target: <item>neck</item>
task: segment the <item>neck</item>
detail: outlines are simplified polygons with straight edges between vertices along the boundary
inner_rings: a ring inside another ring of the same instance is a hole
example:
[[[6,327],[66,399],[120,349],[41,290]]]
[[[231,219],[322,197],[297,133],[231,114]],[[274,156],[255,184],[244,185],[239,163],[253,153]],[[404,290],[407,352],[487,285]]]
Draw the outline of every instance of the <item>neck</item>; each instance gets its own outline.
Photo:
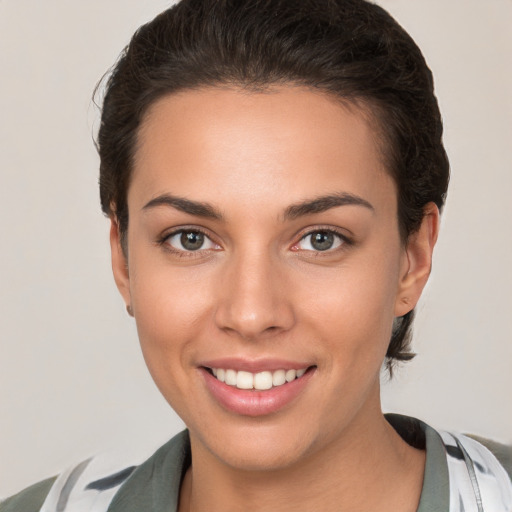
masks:
[[[192,466],[184,477],[180,499],[180,512],[205,512],[210,510],[274,512],[278,509],[282,512],[302,510],[322,510],[326,512],[361,510],[389,510],[395,512],[416,512],[421,492],[425,460],[425,453],[408,445],[388,423],[381,412],[379,403],[378,410],[368,417],[356,418],[339,439],[292,466],[276,470],[247,471],[225,465],[210,453],[203,449],[191,433],[192,453]]]

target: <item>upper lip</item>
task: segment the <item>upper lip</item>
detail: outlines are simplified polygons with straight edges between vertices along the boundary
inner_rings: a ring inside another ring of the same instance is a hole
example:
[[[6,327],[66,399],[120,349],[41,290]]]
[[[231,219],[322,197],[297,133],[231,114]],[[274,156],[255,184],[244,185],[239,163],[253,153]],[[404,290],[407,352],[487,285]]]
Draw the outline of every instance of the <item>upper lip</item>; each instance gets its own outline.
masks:
[[[264,371],[273,371],[282,369],[286,370],[307,368],[314,365],[310,362],[298,361],[294,361],[272,358],[250,359],[228,357],[200,362],[198,366],[212,369],[213,368],[232,369],[238,371],[245,371],[253,373],[256,373]]]

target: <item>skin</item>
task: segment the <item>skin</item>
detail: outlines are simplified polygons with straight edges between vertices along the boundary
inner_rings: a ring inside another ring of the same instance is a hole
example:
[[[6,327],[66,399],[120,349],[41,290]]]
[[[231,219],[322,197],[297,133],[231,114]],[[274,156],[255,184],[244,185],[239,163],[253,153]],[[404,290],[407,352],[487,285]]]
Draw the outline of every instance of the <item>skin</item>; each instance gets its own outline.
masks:
[[[122,251],[117,222],[112,218],[111,239],[114,276],[124,300],[133,309],[144,357],[158,388],[190,429],[193,462],[183,481],[179,510],[273,510],[376,510],[415,511],[421,491],[425,454],[405,443],[384,419],[380,404],[379,376],[394,318],[414,308],[430,272],[432,251],[437,237],[439,214],[434,204],[427,205],[421,229],[404,244],[399,235],[395,185],[383,165],[374,127],[357,107],[346,108],[326,95],[299,87],[283,86],[264,93],[250,93],[231,88],[213,88],[183,92],[158,100],[147,113],[139,136],[132,181],[128,191],[129,223],[126,252]],[[200,362],[223,357],[254,359],[276,358],[307,363],[315,368],[301,394],[275,413],[254,417],[237,414],[222,407],[207,390]],[[292,205],[331,194],[351,194],[372,205],[349,204],[291,217],[285,215]],[[146,205],[164,194],[208,204],[223,217],[211,218],[166,204]],[[165,238],[179,228],[200,229],[208,235],[206,246],[196,251],[185,251],[177,236]],[[308,233],[321,230],[336,230],[334,249],[315,251]]]

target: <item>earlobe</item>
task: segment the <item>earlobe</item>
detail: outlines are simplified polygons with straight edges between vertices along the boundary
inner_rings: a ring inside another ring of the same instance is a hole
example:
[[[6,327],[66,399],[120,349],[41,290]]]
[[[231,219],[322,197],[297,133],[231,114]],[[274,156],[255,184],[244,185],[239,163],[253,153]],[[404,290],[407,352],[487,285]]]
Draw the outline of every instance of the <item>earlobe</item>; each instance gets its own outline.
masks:
[[[113,275],[118,289],[122,296],[127,307],[131,308],[130,283],[127,259],[122,247],[121,236],[119,228],[119,223],[115,217],[111,217],[110,236],[111,255]]]
[[[411,234],[407,243],[402,267],[398,293],[395,305],[395,316],[403,316],[415,307],[419,299],[429,277],[431,271],[433,250],[438,237],[440,216],[438,207],[432,202],[426,205],[424,209],[424,215],[420,227],[416,232]]]

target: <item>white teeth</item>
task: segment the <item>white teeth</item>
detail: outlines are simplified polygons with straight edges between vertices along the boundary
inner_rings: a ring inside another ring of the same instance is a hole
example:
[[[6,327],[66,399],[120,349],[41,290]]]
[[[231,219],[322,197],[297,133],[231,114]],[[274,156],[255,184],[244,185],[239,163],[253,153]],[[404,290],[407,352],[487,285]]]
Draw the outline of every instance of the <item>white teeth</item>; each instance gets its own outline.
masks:
[[[252,389],[253,387],[254,378],[252,373],[244,371],[239,371],[237,372],[236,383],[236,387],[240,389]]]
[[[278,370],[273,373],[272,380],[273,387],[274,386],[279,386],[285,383],[286,379],[285,374],[286,374],[285,370]]]
[[[287,382],[289,382],[293,381],[296,377],[296,370],[292,369],[291,370],[287,370],[285,376]]]
[[[225,383],[229,385],[236,386],[237,380],[237,373],[236,371],[231,369],[227,369],[225,372]]]
[[[272,388],[273,382],[272,373],[269,371],[265,371],[255,374],[254,379],[254,389],[259,390],[266,390]]]
[[[236,371],[232,369],[211,368],[213,375],[220,381],[240,389],[248,390],[252,389],[259,390],[267,390],[285,384],[303,376],[307,370],[307,368],[285,370],[281,369],[273,372],[269,371],[263,371],[255,374],[245,371]]]

